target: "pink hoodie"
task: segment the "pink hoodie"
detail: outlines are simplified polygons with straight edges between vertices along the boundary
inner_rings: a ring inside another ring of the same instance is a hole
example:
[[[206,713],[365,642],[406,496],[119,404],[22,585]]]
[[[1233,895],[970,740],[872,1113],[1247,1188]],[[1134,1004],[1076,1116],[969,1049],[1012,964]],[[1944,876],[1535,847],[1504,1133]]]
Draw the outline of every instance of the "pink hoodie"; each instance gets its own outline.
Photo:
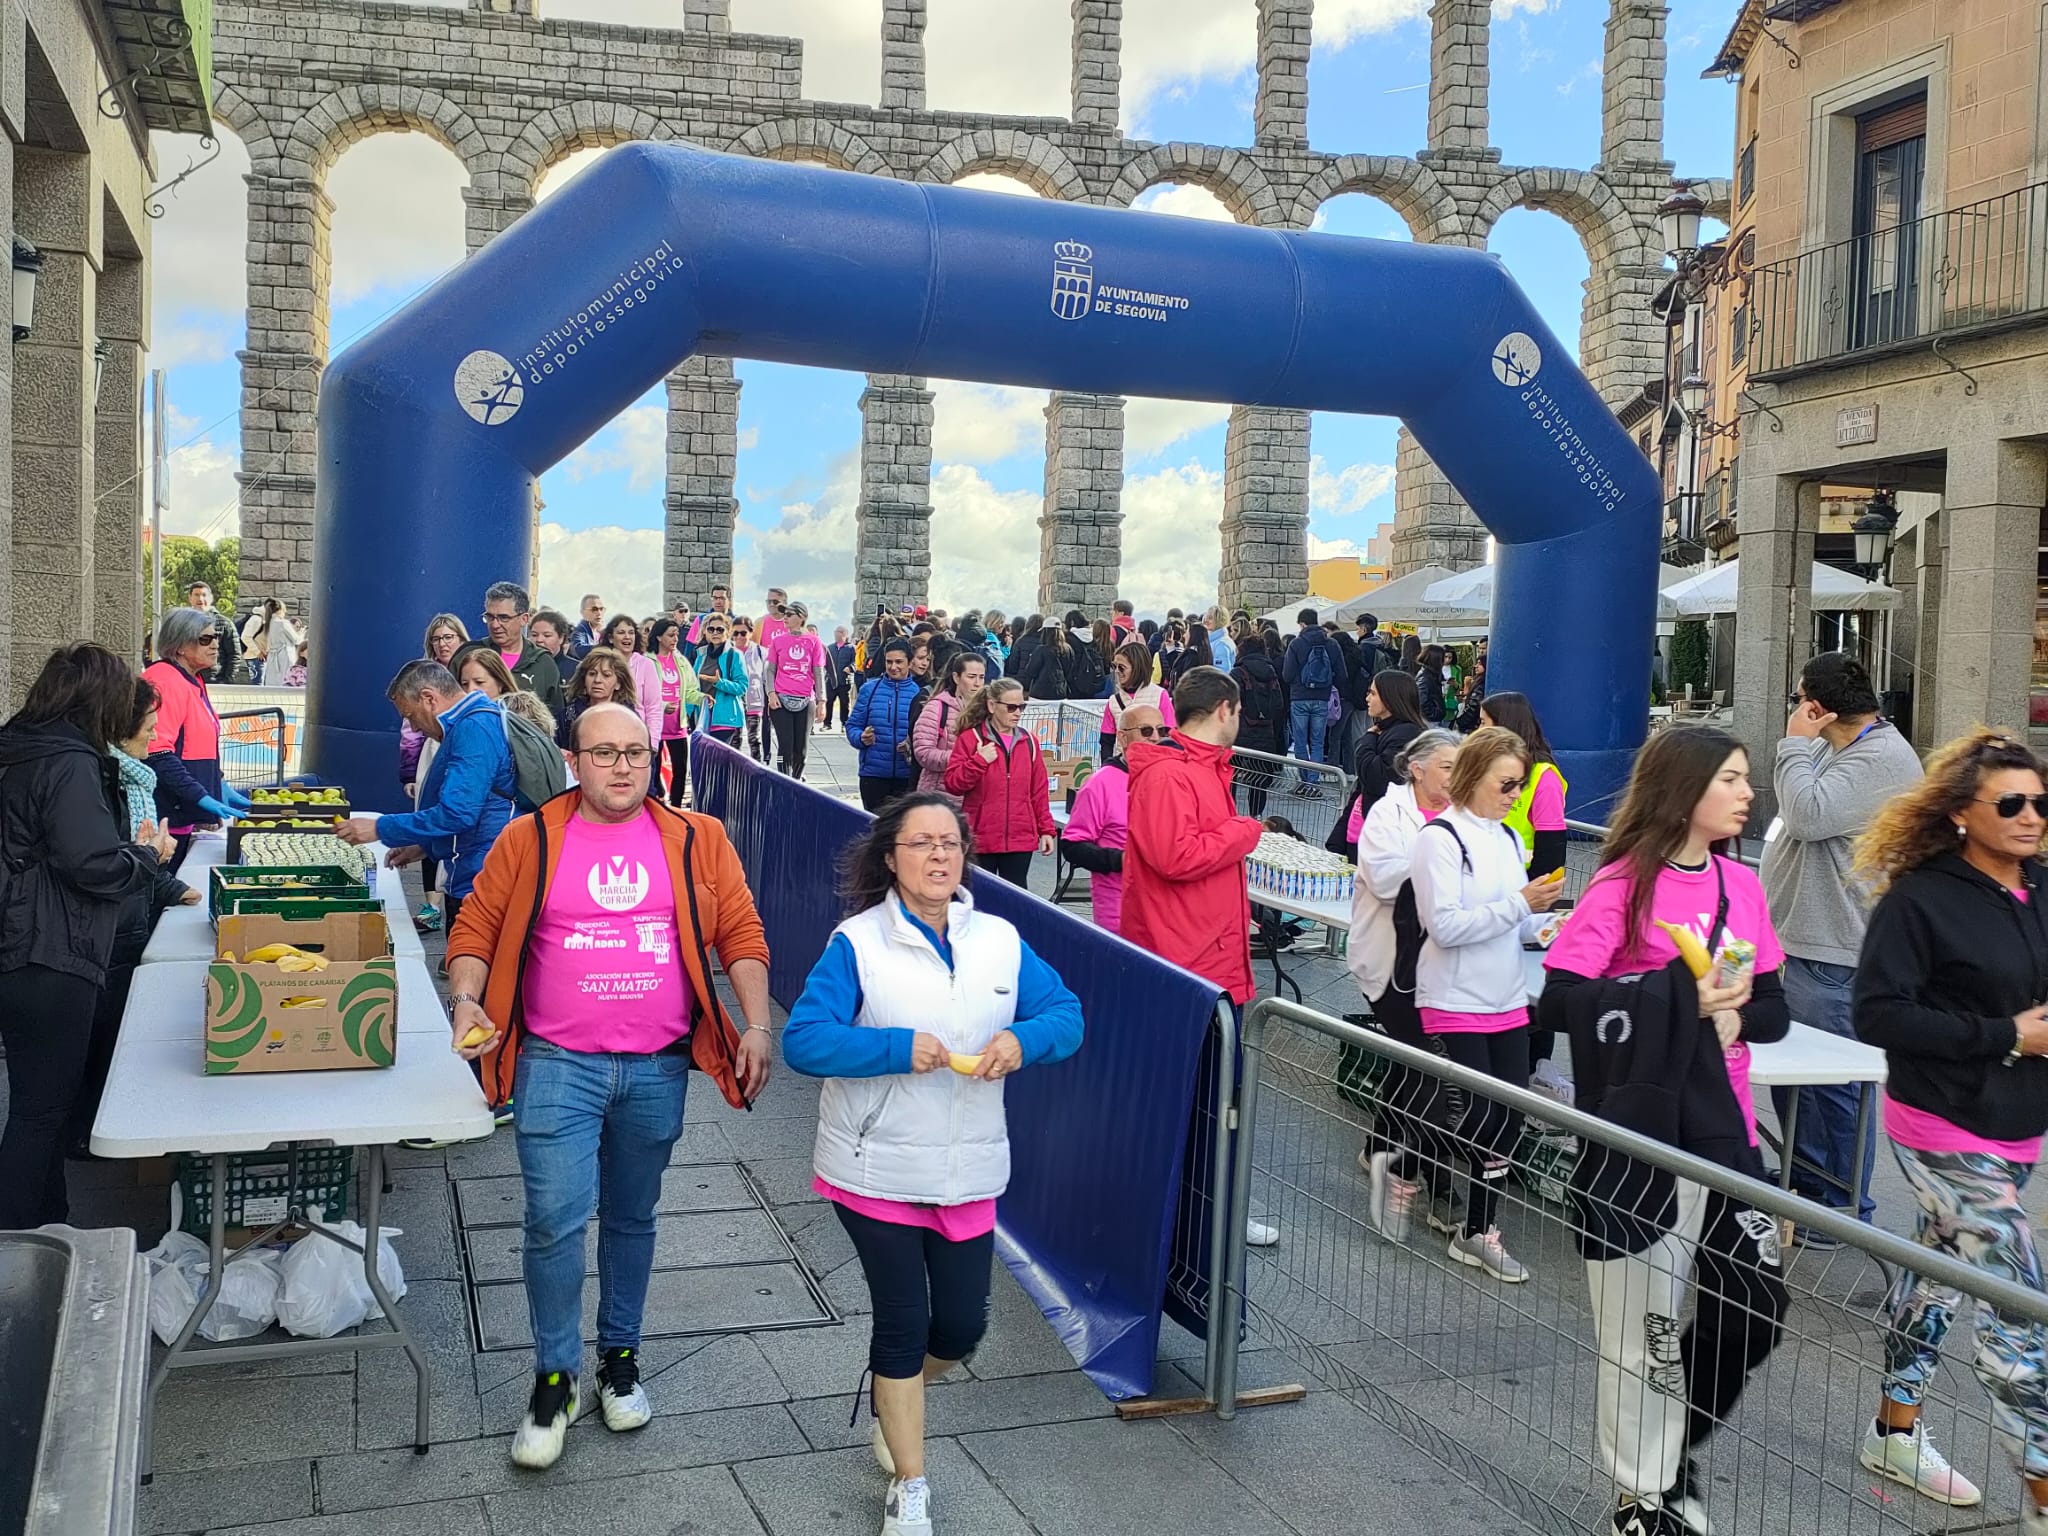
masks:
[[[1124,849],[1128,840],[1129,775],[1121,766],[1105,766],[1089,776],[1077,793],[1062,840],[1092,843],[1110,849]],[[1099,926],[1112,933],[1117,932],[1121,913],[1123,875],[1091,872],[1089,877],[1094,917]]]

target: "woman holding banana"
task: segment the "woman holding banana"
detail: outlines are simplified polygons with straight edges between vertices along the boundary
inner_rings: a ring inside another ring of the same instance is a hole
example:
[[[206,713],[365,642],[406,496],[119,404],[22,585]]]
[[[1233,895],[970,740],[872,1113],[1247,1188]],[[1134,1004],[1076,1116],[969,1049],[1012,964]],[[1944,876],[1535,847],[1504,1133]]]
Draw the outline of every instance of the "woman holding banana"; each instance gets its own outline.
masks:
[[[840,885],[849,915],[834,932],[789,1016],[781,1045],[792,1070],[824,1079],[814,1155],[814,1190],[830,1202],[858,1253],[874,1304],[871,1349],[876,1458],[892,1477],[885,1500],[882,1536],[930,1536],[932,1515],[924,1464],[925,1384],[948,1371],[980,1342],[987,1320],[997,1198],[1007,1186],[1010,1168],[1002,1079],[1023,1067],[1064,1059],[1080,1047],[1083,1025],[1077,998],[1005,920],[975,908],[963,883],[972,850],[971,831],[956,799],[920,791],[887,805],[845,855]]]
[[[1746,752],[1735,736],[1709,726],[1674,726],[1652,737],[1640,754],[1602,852],[1600,868],[1549,950],[1539,1016],[1544,1026],[1571,1034],[1579,1108],[1755,1178],[1763,1178],[1750,1085],[1750,1046],[1782,1040],[1790,1023],[1779,975],[1785,961],[1757,874],[1717,850],[1743,832],[1753,797]],[[1737,1402],[1749,1374],[1775,1348],[1786,1303],[1775,1221],[1729,1197],[1588,1146],[1573,1182],[1579,1246],[1586,1263],[1600,1353],[1597,1438],[1601,1459],[1616,1483],[1616,1536],[1705,1536],[1705,1484],[1692,1453]],[[1697,1269],[1696,1315],[1681,1333],[1686,1288]]]

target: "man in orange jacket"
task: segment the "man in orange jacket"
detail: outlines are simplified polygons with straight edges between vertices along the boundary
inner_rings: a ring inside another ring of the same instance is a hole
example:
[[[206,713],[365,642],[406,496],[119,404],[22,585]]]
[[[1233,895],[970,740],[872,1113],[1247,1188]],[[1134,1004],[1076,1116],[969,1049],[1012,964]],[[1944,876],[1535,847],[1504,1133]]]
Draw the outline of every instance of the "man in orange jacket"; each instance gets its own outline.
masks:
[[[741,865],[719,821],[670,809],[645,795],[653,749],[639,714],[620,705],[597,705],[576,722],[577,787],[509,825],[493,846],[451,931],[447,954],[456,1051],[482,1064],[484,1086],[494,1105],[512,1100],[525,1201],[523,1264],[536,1357],[536,1377],[528,1412],[510,1447],[514,1463],[537,1470],[554,1464],[577,1412],[586,1227],[599,1214],[598,1395],[608,1429],[637,1430],[652,1417],[637,1360],[662,1176],[681,1130],[688,1070],[694,1063],[736,1108],[750,1102],[767,1083],[772,1059],[766,942]],[[739,1001],[746,1028],[737,1032],[713,986],[709,954],[714,947]]]

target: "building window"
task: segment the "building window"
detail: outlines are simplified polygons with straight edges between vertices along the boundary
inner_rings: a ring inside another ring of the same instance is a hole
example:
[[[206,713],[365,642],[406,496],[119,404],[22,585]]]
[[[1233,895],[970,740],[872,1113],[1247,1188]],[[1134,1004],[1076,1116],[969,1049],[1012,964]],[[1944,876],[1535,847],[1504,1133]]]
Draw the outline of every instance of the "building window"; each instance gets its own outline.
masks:
[[[1851,346],[1879,345],[1918,334],[1918,253],[1914,227],[1921,214],[1926,148],[1926,98],[1921,96],[1873,111],[1859,118],[1851,249]]]
[[[1755,181],[1755,158],[1756,142],[1753,136],[1742,151],[1738,161],[1737,174],[1737,208],[1746,206],[1754,195]]]
[[[1730,362],[1732,367],[1738,367],[1745,363],[1750,323],[1748,306],[1742,305],[1734,310],[1731,326],[1730,345]]]

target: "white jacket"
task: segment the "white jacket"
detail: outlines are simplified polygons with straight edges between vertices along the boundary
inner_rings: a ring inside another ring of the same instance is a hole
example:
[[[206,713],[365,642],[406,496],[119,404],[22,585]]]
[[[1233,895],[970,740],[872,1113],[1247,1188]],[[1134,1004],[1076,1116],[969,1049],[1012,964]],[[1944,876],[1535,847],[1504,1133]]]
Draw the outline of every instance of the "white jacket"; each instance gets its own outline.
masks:
[[[1520,892],[1528,882],[1520,840],[1504,825],[1453,805],[1414,837],[1410,868],[1420,921],[1428,932],[1417,965],[1417,1006],[1461,1013],[1494,1014],[1528,1006],[1523,942],[1534,938],[1543,920],[1532,914]],[[1462,857],[1458,842],[1438,829],[1441,825],[1453,828],[1464,845]]]
[[[953,1205],[1000,1196],[1011,1174],[1003,1086],[942,1069],[926,1073],[823,1081],[813,1167],[825,1181],[858,1195],[924,1204]],[[995,915],[975,910],[964,888],[948,913],[947,935],[955,957],[952,970],[891,898],[844,921],[836,929],[852,947],[862,992],[859,1026],[919,1030],[938,1036],[953,1053],[976,1054],[1015,1020],[1022,950],[1016,928]]]
[[[1410,783],[1391,784],[1364,818],[1358,845],[1358,875],[1355,881],[1348,949],[1348,967],[1368,1002],[1381,998],[1390,984],[1396,955],[1396,936],[1392,914],[1401,888],[1410,878],[1411,854],[1417,834],[1426,823]]]

